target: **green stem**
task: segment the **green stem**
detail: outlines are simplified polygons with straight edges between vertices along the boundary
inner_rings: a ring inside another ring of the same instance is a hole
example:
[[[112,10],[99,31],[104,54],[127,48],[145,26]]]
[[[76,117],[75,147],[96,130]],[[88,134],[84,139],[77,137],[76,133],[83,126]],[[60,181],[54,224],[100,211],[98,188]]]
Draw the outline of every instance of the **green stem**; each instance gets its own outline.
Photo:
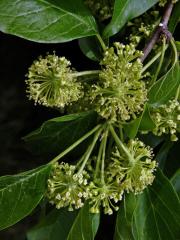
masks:
[[[74,143],[58,155],[53,159],[52,159],[50,163],[51,163],[51,164],[56,162],[66,155],[68,153],[74,149],[76,147],[87,138],[93,134],[95,132],[100,129],[101,125],[100,123],[99,125],[98,125],[90,131],[84,135],[84,136],[79,139]]]
[[[108,131],[107,129],[104,133],[103,140],[102,138],[103,146],[102,152],[101,167],[101,183],[104,184],[105,182],[104,175],[105,161],[106,146],[107,144]]]
[[[71,76],[79,77],[89,75],[98,75],[100,72],[100,70],[90,70],[88,71],[84,71],[72,73]]]
[[[179,98],[180,94],[180,86],[179,86],[176,92],[175,98],[176,102]]]
[[[119,126],[120,138],[122,142],[124,141],[123,130],[122,125],[121,127],[119,123]]]
[[[174,52],[174,61],[173,66],[178,60],[178,55],[176,46],[173,39],[170,40],[170,41],[172,48]]]
[[[113,137],[119,149],[123,151],[126,155],[128,157],[129,161],[133,161],[133,157],[132,156],[128,150],[125,146],[121,141],[117,135],[112,125],[110,125],[110,130]]]
[[[77,174],[80,174],[83,170],[87,162],[88,161],[91,154],[94,148],[97,141],[102,130],[101,128],[99,131],[97,131],[91,144],[88,148],[86,155],[80,168]]]
[[[96,180],[99,173],[101,160],[102,156],[103,146],[103,142],[101,141],[98,153],[96,165],[94,177],[95,181]]]
[[[150,67],[161,55],[161,51],[155,55],[143,68],[141,72],[142,73],[146,71],[146,69]],[[165,47],[165,51],[167,49],[168,45],[166,45]]]
[[[167,38],[163,37],[163,43],[162,47],[161,56],[158,67],[154,76],[150,82],[149,84],[150,86],[154,84],[156,81],[162,66],[164,59],[164,57],[166,49],[166,39]]]
[[[96,36],[99,41],[104,52],[105,52],[107,48],[102,38],[101,38],[100,34],[96,34]]]

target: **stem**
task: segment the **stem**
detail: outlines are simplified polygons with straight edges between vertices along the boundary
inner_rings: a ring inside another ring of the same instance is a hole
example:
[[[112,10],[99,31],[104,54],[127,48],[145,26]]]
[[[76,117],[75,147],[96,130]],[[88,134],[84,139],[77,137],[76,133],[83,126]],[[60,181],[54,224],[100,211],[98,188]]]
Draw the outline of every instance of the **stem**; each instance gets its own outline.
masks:
[[[96,165],[94,177],[95,180],[97,177],[99,172],[101,159],[102,155],[103,147],[103,143],[102,140],[99,148],[97,160]]]
[[[174,52],[174,65],[178,60],[178,55],[176,46],[173,40],[171,38],[170,42]]]
[[[156,43],[158,41],[161,34],[162,33],[163,33],[168,37],[169,37],[168,35],[169,33],[167,29],[167,25],[173,8],[173,4],[174,3],[170,2],[168,3],[166,8],[160,24],[159,25],[155,30],[152,36],[147,44],[143,50],[144,54],[141,58],[141,62],[145,62],[144,61],[151,51]]]
[[[162,66],[163,62],[166,49],[166,40],[164,36],[163,38],[163,42],[161,56],[160,61],[158,67],[154,76],[150,82],[149,84],[150,86],[154,84],[156,82],[157,78]]]
[[[101,38],[100,34],[96,34],[96,36],[99,41],[104,52],[105,52],[107,48],[102,38]]]
[[[125,153],[129,160],[129,161],[133,161],[133,157],[132,156],[129,152],[127,148],[125,146],[121,141],[117,135],[112,125],[110,125],[110,130],[113,137],[116,143],[120,150],[121,150]]]
[[[100,123],[99,125],[98,125],[90,131],[84,135],[84,136],[79,139],[74,143],[58,155],[50,162],[51,164],[54,163],[59,160],[63,157],[68,153],[74,149],[76,147],[87,138],[93,134],[95,132],[100,129],[101,125]]]
[[[123,130],[122,126],[119,125],[120,138],[122,142],[124,141]]]
[[[80,77],[86,75],[84,76],[89,75],[98,75],[100,72],[100,70],[90,70],[88,71],[84,71],[72,73],[71,76]]]
[[[179,98],[180,94],[180,86],[179,86],[176,93],[175,98],[176,102]]]
[[[101,183],[104,184],[105,182],[104,175],[105,161],[106,146],[107,142],[108,130],[106,130],[103,137],[103,141],[102,139],[103,143],[102,155],[101,166]]]
[[[143,68],[141,72],[142,73],[148,68],[161,56],[161,52],[158,53],[146,64]]]
[[[82,164],[77,174],[80,174],[83,170],[87,162],[88,161],[91,154],[94,148],[100,134],[102,130],[101,128],[99,131],[97,131],[95,135],[92,143],[88,148],[86,155]]]

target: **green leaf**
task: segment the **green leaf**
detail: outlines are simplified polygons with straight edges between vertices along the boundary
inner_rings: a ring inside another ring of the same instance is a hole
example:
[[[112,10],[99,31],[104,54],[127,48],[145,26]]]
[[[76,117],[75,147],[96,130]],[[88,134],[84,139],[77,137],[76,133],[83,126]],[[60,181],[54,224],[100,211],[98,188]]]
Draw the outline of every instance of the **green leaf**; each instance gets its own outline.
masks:
[[[172,33],[174,32],[176,27],[180,20],[180,13],[179,15],[180,9],[180,2],[178,1],[174,6],[174,8],[171,16],[170,19],[168,26],[169,31]]]
[[[155,126],[155,124],[151,117],[150,110],[149,111],[149,106],[150,105],[146,104],[146,107],[143,113],[141,121],[139,126],[139,130],[143,131],[147,131],[152,130]]]
[[[96,234],[99,226],[100,216],[100,214],[93,214],[89,212],[89,204],[87,203],[79,212],[79,213],[74,222],[68,235],[67,240],[94,240]]]
[[[28,232],[27,237],[28,240],[66,240],[70,229],[77,215],[77,211],[68,212],[67,209],[62,209],[60,210],[54,209],[35,227]]]
[[[164,104],[173,97],[175,96],[177,89],[180,84],[180,70],[179,65],[177,62],[171,69],[154,84],[150,89],[148,94],[149,104],[154,107],[158,107],[160,105]]]
[[[175,41],[176,46],[178,53],[180,50],[180,41]]]
[[[160,240],[174,240],[179,238],[180,220],[180,203],[177,195],[173,187],[170,182],[163,174],[159,169],[156,174],[156,178],[152,186],[146,189],[142,194],[138,195],[129,194],[125,197],[124,202],[121,207],[118,213],[117,218],[114,240],[149,240],[153,239]]]
[[[152,130],[155,126],[155,125],[152,119],[151,118],[149,110],[149,106],[146,104],[144,108],[144,110],[140,117],[137,118],[131,122],[125,125],[124,124],[124,129],[128,137],[133,139],[134,138],[135,138],[139,130],[142,131]]]
[[[158,163],[158,166],[162,169],[164,169],[165,165],[168,155],[169,152],[173,145],[173,142],[168,139],[169,140],[166,140],[160,148],[155,158]]]
[[[85,56],[94,61],[101,61],[99,60],[103,57],[102,56],[101,48],[99,48],[99,42],[98,42],[96,37],[92,36],[93,37],[88,37],[80,39],[79,40],[79,45],[81,50],[84,54]]]
[[[8,227],[14,224],[22,219],[31,213],[32,211],[38,204],[42,198],[46,190],[46,184],[49,173],[51,169],[51,165],[45,165],[35,169],[16,175],[8,176],[4,176],[0,177],[0,230]]]
[[[93,128],[96,123],[97,114],[94,111],[87,112],[67,115],[49,120],[43,123],[41,127],[24,137],[24,139],[27,143],[31,150],[37,154],[51,154],[54,156],[58,154],[64,150]]]
[[[107,38],[118,33],[127,22],[136,17],[137,17],[145,12],[155,4],[159,1],[157,0],[115,0],[114,10],[111,22],[110,22],[104,30],[103,34],[104,38]]]
[[[171,182],[174,187],[174,188],[176,191],[180,199],[180,169],[178,169],[171,179]]]
[[[0,30],[6,33],[12,34],[26,39],[38,42],[47,43],[53,43],[64,42],[83,37],[95,35],[97,32],[97,28],[96,23],[93,17],[85,6],[82,0],[67,0],[25,0],[27,1],[21,0],[16,1],[8,0],[0,0]]]

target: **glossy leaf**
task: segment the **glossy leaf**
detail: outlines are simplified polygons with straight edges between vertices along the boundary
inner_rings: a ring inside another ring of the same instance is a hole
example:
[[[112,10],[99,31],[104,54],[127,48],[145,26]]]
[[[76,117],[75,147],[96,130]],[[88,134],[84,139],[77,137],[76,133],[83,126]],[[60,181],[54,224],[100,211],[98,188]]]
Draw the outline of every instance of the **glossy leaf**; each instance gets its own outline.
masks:
[[[171,182],[174,187],[174,188],[176,191],[180,199],[180,169],[177,170],[177,171],[171,179]]]
[[[6,33],[12,34],[26,39],[38,42],[47,43],[53,43],[64,42],[83,37],[95,35],[97,31],[96,23],[93,17],[85,6],[82,0],[76,0],[76,2],[73,0],[60,0],[62,1],[54,0],[18,0],[14,1],[8,0],[0,0],[0,30]]]
[[[59,210],[55,209],[49,213],[38,225],[28,232],[27,237],[28,240],[66,240],[67,238],[68,233],[77,215],[77,211],[68,212],[67,209],[63,209]]]
[[[135,138],[139,130],[142,131],[152,130],[155,126],[155,125],[152,119],[151,118],[148,105],[146,104],[144,108],[144,110],[140,117],[137,118],[131,122],[125,125],[124,124],[124,129],[126,133],[129,138]]]
[[[97,39],[98,38],[91,36],[93,37],[88,37],[80,39],[79,40],[79,45],[81,50],[84,54],[85,56],[94,61],[100,61],[100,60],[102,57],[101,49],[99,47],[99,43]]]
[[[68,235],[67,240],[94,240],[96,234],[99,226],[100,216],[100,214],[93,214],[89,212],[89,204],[86,204],[79,212],[79,213],[74,222]]]
[[[111,22],[107,26],[104,31],[103,34],[104,38],[107,38],[118,33],[127,22],[136,17],[144,13],[145,12],[155,4],[159,1],[157,0],[115,0],[114,10]]]
[[[121,207],[118,213],[117,218],[114,240],[148,240],[153,239],[160,240],[165,239],[170,240],[179,239],[180,219],[180,203],[177,195],[173,187],[170,182],[163,174],[159,169],[156,175],[156,178],[152,186],[145,190],[142,194],[138,195],[129,194],[125,197],[124,202]]]
[[[164,104],[173,97],[175,96],[177,89],[180,84],[180,68],[178,63],[176,63],[171,69],[154,84],[150,89],[148,94],[149,104],[154,107],[156,107],[162,104]]]
[[[165,165],[168,155],[169,152],[173,145],[173,142],[168,139],[168,140],[165,141],[160,148],[155,158],[158,163],[159,168],[164,169]]]
[[[38,168],[16,175],[8,176],[4,176],[0,177],[0,229],[6,228],[14,224],[31,213],[32,211],[38,204],[42,198],[46,190],[46,184],[49,173],[51,168],[50,165],[45,165]]]
[[[49,120],[43,123],[41,127],[29,134],[24,138],[31,150],[37,154],[52,154],[54,156],[62,151],[72,144],[81,137],[93,128],[96,123],[96,118],[97,116],[95,112],[83,112],[85,113],[73,114],[67,115]]]
[[[180,13],[179,15],[180,9],[180,2],[178,1],[174,6],[174,8],[171,16],[170,19],[168,26],[169,31],[172,33],[174,32],[176,27],[180,20]]]

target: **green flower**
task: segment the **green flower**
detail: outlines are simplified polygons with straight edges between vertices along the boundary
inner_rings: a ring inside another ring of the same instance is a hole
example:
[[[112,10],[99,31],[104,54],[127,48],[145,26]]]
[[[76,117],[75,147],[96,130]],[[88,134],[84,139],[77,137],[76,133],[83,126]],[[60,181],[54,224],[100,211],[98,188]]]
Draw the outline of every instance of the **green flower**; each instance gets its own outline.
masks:
[[[151,116],[156,126],[153,130],[153,134],[160,136],[163,134],[171,134],[171,140],[173,141],[177,141],[178,139],[175,132],[180,131],[180,106],[179,101],[175,100],[171,100],[166,104],[162,105],[158,108],[154,109],[151,113]]]
[[[88,198],[88,193],[86,189],[89,177],[86,171],[82,171],[82,173],[77,175],[76,166],[67,164],[68,163],[62,163],[60,164],[56,164],[52,173],[49,179],[48,180],[48,191],[47,196],[51,204],[55,204],[57,209],[64,207],[69,207],[68,210],[71,211],[71,210],[80,208],[84,205],[84,201]]]
[[[64,57],[59,57],[55,55],[47,55],[45,58],[39,57],[39,59],[35,61],[29,69],[29,73],[27,74],[28,80],[26,80],[27,86],[27,92],[29,96],[29,99],[33,99],[37,103],[41,104],[45,106],[50,107],[64,108],[65,105],[68,105],[77,100],[83,96],[81,84],[77,82],[76,73],[70,69],[71,63]]]
[[[104,67],[99,75],[99,81],[97,85],[93,85],[92,89],[89,95],[92,102],[95,106],[96,111],[104,118],[113,121],[126,121],[131,119],[131,117],[135,118],[143,110],[144,104],[147,99],[147,91],[145,87],[145,83],[141,80],[143,76],[141,75],[142,69],[142,64],[139,58],[142,54],[141,52],[136,50],[132,44],[126,46],[119,43],[114,43],[115,48],[111,47],[105,53],[104,59],[102,60],[101,65]]]
[[[137,139],[133,140],[130,140],[127,145],[125,145],[129,153],[129,158],[124,152],[120,151],[117,147],[115,150],[112,154],[112,161],[114,162],[110,163],[110,164],[108,169],[110,177],[116,179],[116,181],[122,188],[128,192],[134,192],[135,194],[140,193],[148,186],[146,185],[151,185],[154,179],[154,175],[153,174],[157,165],[155,161],[152,161],[152,159],[153,155],[151,147],[145,146],[143,142],[142,142]]]
[[[136,45],[137,45],[142,41],[147,41],[154,30],[158,25],[160,21],[160,16],[159,11],[153,10],[146,12],[142,15],[140,17],[136,18],[129,22],[128,22],[127,26],[129,29],[129,31],[131,34],[127,36],[127,39],[132,43]]]
[[[85,3],[89,8],[94,16],[101,22],[111,17],[112,17],[114,2],[114,0],[85,0]]]
[[[159,0],[159,5],[160,7],[164,7],[168,1],[169,0]],[[172,3],[174,4],[179,1],[177,0],[172,0]]]
[[[122,199],[123,191],[116,183],[103,183],[105,184],[99,183],[100,184],[92,182],[91,182],[89,186],[88,187],[88,192],[90,193],[89,198],[89,204],[91,205],[90,212],[93,213],[99,213],[102,206],[104,210],[104,213],[109,215],[113,214],[113,210],[117,211],[120,208],[115,204]]]

